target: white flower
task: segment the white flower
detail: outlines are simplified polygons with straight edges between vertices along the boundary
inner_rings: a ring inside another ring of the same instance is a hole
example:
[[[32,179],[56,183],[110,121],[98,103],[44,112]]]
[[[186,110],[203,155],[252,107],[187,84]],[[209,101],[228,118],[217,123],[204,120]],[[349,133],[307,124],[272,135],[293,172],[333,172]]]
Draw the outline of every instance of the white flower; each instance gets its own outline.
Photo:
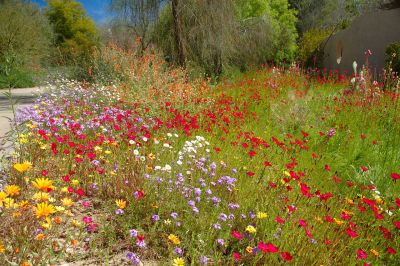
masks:
[[[182,165],[182,161],[178,160],[177,163],[178,165]]]
[[[143,156],[141,156],[140,159],[141,161],[145,161],[145,157]]]
[[[139,152],[136,148],[133,152],[135,156],[136,154],[136,156],[139,155]]]
[[[171,147],[170,146],[168,143],[164,143],[163,146],[167,148]]]
[[[186,173],[188,175],[192,174],[190,173],[192,172],[188,170]]]
[[[168,138],[169,137],[172,137],[172,134],[171,133],[167,133]]]
[[[142,138],[144,142],[147,142],[148,140],[148,138],[146,137],[144,137]]]
[[[129,140],[129,144],[134,145],[136,142],[133,140]]]
[[[154,141],[155,144],[159,144],[159,142],[156,138]]]
[[[175,133],[174,135],[177,139],[179,137],[178,134]]]
[[[166,164],[164,167],[165,170],[167,171],[171,171],[171,169],[172,169],[170,165]]]

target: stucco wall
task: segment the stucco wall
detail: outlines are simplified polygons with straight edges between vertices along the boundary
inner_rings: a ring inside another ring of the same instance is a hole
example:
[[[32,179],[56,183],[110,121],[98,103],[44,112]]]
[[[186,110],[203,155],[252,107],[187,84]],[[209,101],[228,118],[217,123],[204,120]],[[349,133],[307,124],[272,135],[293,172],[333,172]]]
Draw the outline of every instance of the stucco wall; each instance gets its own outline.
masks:
[[[379,73],[384,67],[384,50],[388,44],[395,41],[400,42],[400,8],[389,10],[382,10],[372,13],[364,15],[358,18],[346,29],[339,32],[330,38],[326,44],[324,51],[324,55],[323,66],[328,69],[336,69],[342,72],[352,73],[352,64],[355,60],[361,67],[365,62],[365,57],[364,52],[369,49],[372,51],[373,55],[369,57],[369,65],[374,73]],[[340,64],[336,62],[342,52]]]

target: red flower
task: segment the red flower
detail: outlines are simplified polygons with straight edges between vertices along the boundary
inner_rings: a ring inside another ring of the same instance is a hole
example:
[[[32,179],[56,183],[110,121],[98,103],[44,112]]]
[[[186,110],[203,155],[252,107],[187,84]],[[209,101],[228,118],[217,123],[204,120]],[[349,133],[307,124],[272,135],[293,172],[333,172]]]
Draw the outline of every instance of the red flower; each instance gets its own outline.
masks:
[[[266,167],[271,167],[272,165],[267,161],[265,161],[264,164]]]
[[[396,221],[398,222],[393,222],[393,223],[396,227],[396,228],[400,229],[400,221]]]
[[[369,170],[367,167],[361,166],[362,171],[365,172]]]
[[[270,243],[266,243],[260,242],[258,245],[258,247],[261,251],[265,253],[268,252],[274,253],[278,252],[279,249],[277,247]]]
[[[254,157],[256,154],[257,153],[253,150],[250,150],[248,153],[248,154],[250,157]]]
[[[359,235],[357,233],[349,228],[346,228],[346,232],[351,238],[355,238]]]
[[[241,240],[240,239],[242,238],[242,234],[241,236],[240,232],[236,231],[232,231],[231,234],[231,235],[237,239]]]
[[[291,253],[285,252],[281,252],[281,254],[282,258],[286,261],[290,261],[294,258],[289,254]]]
[[[331,169],[329,165],[325,165],[324,167],[326,171],[331,171]]]
[[[396,250],[392,249],[394,248],[388,247],[387,250],[388,253],[391,254],[396,254],[397,253]]]
[[[251,171],[248,171],[246,174],[251,177],[254,176],[255,173]]]
[[[357,252],[357,259],[365,259],[367,258],[367,254],[364,250],[360,249],[358,249]]]
[[[390,175],[393,180],[397,180],[400,179],[400,174],[396,173],[391,173],[391,175]]]
[[[285,223],[285,220],[279,217],[276,217],[275,221],[278,223],[283,224]]]

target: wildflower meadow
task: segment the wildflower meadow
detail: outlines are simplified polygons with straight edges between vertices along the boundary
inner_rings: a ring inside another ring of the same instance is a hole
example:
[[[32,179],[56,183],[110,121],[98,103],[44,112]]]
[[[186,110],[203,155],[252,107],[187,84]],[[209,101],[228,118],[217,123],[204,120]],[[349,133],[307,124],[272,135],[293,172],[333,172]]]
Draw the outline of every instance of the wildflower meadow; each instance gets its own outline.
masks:
[[[5,170],[6,179],[0,193],[0,265],[61,265],[67,263],[82,263],[77,265],[387,265],[398,265],[400,258],[400,197],[400,138],[399,93],[394,90],[383,90],[383,84],[366,82],[359,75],[357,80],[333,72],[317,77],[293,67],[286,69],[267,67],[241,74],[217,83],[188,81],[180,72],[152,71],[162,63],[145,57],[139,71],[130,72],[136,81],[148,81],[137,94],[127,93],[124,83],[107,86],[80,83],[61,79],[49,86],[49,92],[38,98],[33,105],[19,110],[17,114],[16,152]]]

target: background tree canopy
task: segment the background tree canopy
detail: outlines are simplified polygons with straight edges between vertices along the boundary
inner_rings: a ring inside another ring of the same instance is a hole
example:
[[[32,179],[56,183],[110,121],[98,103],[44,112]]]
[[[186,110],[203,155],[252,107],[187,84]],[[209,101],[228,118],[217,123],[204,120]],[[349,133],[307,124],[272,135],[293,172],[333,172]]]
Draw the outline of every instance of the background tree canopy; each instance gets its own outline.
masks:
[[[37,5],[20,1],[7,0],[0,1],[0,87],[15,86],[29,86],[33,81],[29,72],[38,71],[42,62],[49,54],[52,32],[47,20]]]
[[[46,14],[53,28],[55,36],[55,44],[60,50],[63,59],[68,61],[81,57],[87,57],[95,46],[96,47],[99,43],[99,35],[95,24],[92,19],[87,16],[84,8],[79,2],[68,0],[48,0],[48,7],[46,11]]]

